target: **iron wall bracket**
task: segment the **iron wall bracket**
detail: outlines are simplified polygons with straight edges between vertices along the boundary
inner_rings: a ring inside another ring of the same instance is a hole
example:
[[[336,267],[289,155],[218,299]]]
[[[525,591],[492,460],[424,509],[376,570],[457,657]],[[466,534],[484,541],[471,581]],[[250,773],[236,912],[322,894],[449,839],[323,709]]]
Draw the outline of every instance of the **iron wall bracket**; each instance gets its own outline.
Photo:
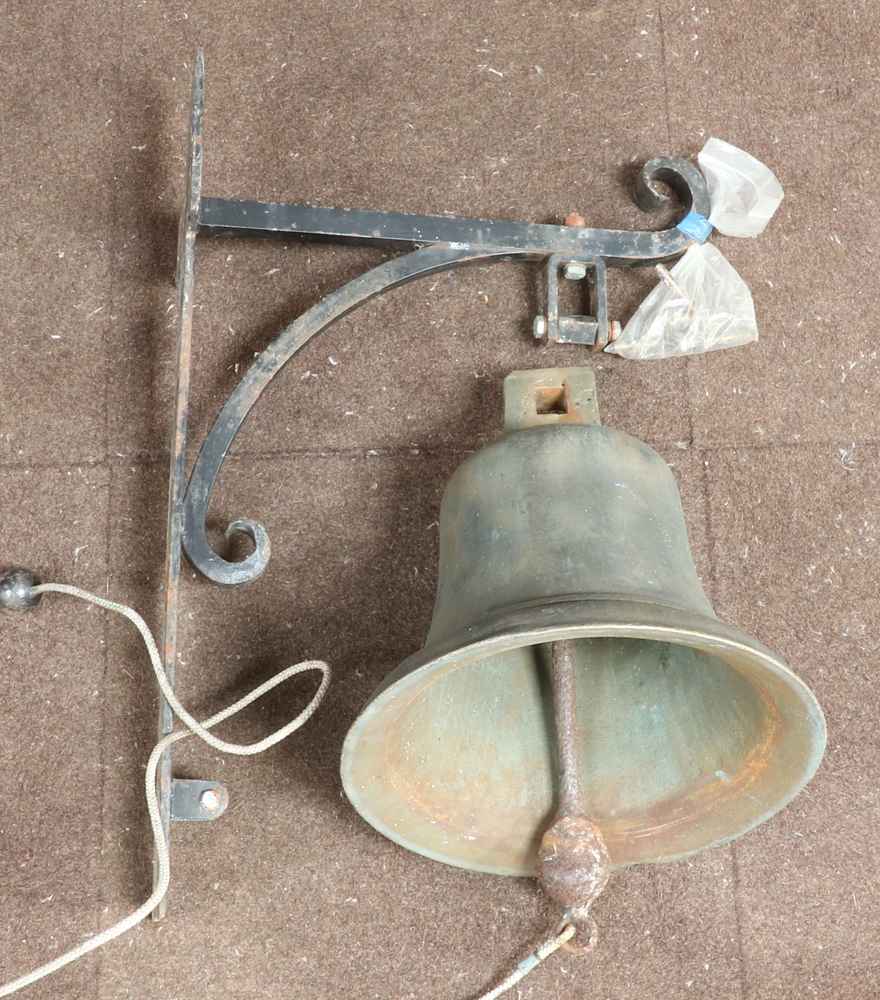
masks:
[[[268,383],[309,340],[367,301],[411,281],[454,268],[495,261],[536,261],[545,263],[545,310],[536,322],[535,334],[557,342],[605,345],[609,333],[605,271],[607,267],[645,267],[676,259],[697,241],[676,226],[660,231],[601,230],[587,227],[430,216],[200,197],[190,188],[189,199],[198,201],[196,233],[370,246],[407,252],[378,266],[335,290],[296,319],[259,355],[223,407],[203,445],[192,472],[183,505],[182,543],[188,560],[198,573],[219,584],[230,586],[253,581],[263,572],[271,555],[267,531],[257,522],[243,517],[230,523],[226,536],[241,532],[251,539],[255,549],[239,563],[220,557],[209,542],[205,525],[213,487],[235,435]],[[682,158],[655,157],[647,162],[636,179],[636,199],[642,210],[652,212],[668,206],[671,199],[656,186],[659,180],[673,189],[684,211],[708,216],[709,200],[705,179],[697,168]],[[558,302],[558,270],[581,264],[588,287],[590,316],[560,316]]]

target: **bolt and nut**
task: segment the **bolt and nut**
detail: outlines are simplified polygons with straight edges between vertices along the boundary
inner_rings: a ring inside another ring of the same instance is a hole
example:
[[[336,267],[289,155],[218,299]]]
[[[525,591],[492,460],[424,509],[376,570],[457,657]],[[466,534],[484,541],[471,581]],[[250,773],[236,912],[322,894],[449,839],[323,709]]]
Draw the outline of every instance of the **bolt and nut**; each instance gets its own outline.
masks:
[[[581,280],[586,277],[588,267],[584,264],[576,262],[565,264],[563,271],[564,277],[569,280]]]
[[[563,271],[565,278],[569,280],[581,280],[586,277],[587,271],[586,265],[576,262],[565,264]],[[582,215],[578,212],[574,212],[564,216],[563,225],[569,227],[582,228],[586,228],[586,221]]]

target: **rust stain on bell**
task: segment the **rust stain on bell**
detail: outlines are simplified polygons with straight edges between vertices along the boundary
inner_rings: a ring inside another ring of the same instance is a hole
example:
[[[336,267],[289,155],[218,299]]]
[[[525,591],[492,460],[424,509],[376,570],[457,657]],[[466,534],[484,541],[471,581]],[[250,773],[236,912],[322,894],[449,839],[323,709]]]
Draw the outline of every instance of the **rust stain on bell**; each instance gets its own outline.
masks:
[[[797,794],[817,769],[826,743],[824,719],[816,698],[779,657],[753,638],[718,620],[700,584],[690,552],[677,484],[665,460],[645,443],[599,423],[591,369],[560,369],[513,373],[505,383],[505,435],[468,459],[451,478],[440,513],[440,570],[434,618],[424,647],[390,674],[354,722],[343,747],[342,776],[347,796],[366,820],[396,842],[425,856],[474,870],[516,875],[536,875],[541,852],[548,885],[553,881],[551,859],[567,843],[590,854],[588,822],[595,825],[613,867],[682,858],[739,836],[771,817]],[[552,644],[571,640],[582,807],[574,829],[553,828],[559,818],[561,782],[553,704]],[[584,892],[602,878],[603,865],[583,864]]]

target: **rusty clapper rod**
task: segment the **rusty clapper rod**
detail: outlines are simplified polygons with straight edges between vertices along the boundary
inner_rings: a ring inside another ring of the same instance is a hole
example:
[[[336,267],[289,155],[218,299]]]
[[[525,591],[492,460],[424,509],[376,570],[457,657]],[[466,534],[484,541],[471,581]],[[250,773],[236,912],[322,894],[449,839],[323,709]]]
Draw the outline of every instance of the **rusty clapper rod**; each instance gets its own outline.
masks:
[[[583,791],[577,713],[577,698],[575,664],[575,640],[557,640],[552,643],[554,713],[556,731],[559,778],[559,813],[566,815],[578,815],[583,813]]]
[[[584,805],[577,704],[577,678],[576,645],[572,638],[552,642],[552,677],[559,785],[557,811],[551,825],[543,836],[539,851],[539,877],[543,890],[564,908],[564,922],[580,923],[590,921],[588,909],[605,887],[612,870],[608,851],[598,827],[587,817]],[[590,946],[594,943],[595,936],[592,932]]]

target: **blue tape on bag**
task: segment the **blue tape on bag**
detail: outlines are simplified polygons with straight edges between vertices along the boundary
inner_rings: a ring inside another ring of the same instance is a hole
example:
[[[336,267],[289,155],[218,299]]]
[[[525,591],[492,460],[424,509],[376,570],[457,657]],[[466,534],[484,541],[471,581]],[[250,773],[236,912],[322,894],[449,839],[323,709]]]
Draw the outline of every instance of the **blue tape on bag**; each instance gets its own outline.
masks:
[[[677,225],[678,229],[687,235],[701,243],[705,242],[713,232],[714,227],[707,219],[700,214],[691,210]]]

